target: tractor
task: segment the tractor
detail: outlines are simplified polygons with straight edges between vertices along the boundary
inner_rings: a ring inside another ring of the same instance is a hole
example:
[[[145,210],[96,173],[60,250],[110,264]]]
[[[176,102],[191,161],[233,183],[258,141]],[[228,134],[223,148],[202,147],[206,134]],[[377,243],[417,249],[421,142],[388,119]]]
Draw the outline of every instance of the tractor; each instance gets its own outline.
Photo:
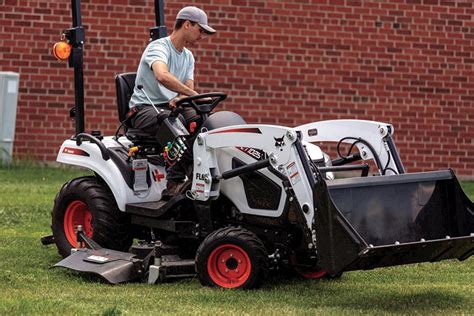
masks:
[[[93,175],[73,179],[63,185],[55,199],[52,214],[52,235],[44,238],[43,243],[55,243],[64,259],[55,265],[99,276],[112,284],[135,281],[155,283],[181,277],[196,276],[203,285],[230,288],[252,289],[263,283],[270,272],[292,270],[307,278],[339,277],[343,272],[455,258],[465,260],[474,253],[474,209],[472,201],[465,195],[452,170],[416,173],[406,173],[393,139],[394,127],[388,123],[358,120],[336,120],[313,122],[295,127],[255,124],[248,124],[237,113],[216,110],[227,94],[214,92],[181,99],[177,108],[193,107],[201,117],[201,124],[191,130],[178,120],[179,110],[173,111],[163,124],[159,140],[130,127],[127,116],[129,99],[135,85],[135,73],[116,75],[117,102],[120,125],[115,135],[103,136],[100,132],[84,133],[83,48],[85,33],[81,23],[80,0],[72,0],[73,28],[64,31],[62,42],[55,45],[55,56],[69,61],[75,72],[76,103],[71,112],[75,119],[76,134],[62,143],[57,162],[89,169]],[[192,154],[193,169],[188,178],[189,185],[183,193],[164,200],[167,166],[178,162],[184,153]],[[151,41],[167,35],[163,22],[163,2],[156,0],[157,27],[150,29]],[[318,146],[319,142],[337,142],[339,156],[332,159]],[[342,145],[351,147],[347,154],[339,152]],[[375,176],[369,176],[370,165],[375,166]],[[339,177],[343,172],[351,177]]]

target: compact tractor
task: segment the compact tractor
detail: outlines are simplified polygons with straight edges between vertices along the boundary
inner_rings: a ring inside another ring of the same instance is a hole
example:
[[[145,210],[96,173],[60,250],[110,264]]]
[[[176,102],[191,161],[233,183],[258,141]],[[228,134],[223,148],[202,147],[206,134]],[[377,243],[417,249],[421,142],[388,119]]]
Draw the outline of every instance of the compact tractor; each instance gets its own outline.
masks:
[[[392,137],[395,128],[387,123],[357,120],[338,120],[315,122],[296,127],[248,124],[237,113],[212,110],[227,97],[222,93],[209,93],[186,98],[178,102],[178,108],[193,107],[201,117],[201,124],[191,130],[178,119],[179,111],[174,111],[161,127],[158,140],[130,127],[128,101],[135,85],[135,73],[120,74],[116,78],[118,112],[121,124],[114,136],[103,136],[98,132],[84,133],[82,55],[85,36],[81,21],[80,0],[72,0],[73,28],[64,31],[64,40],[54,47],[57,58],[68,59],[75,72],[76,102],[72,111],[76,124],[76,134],[61,145],[57,162],[89,169],[94,175],[74,179],[63,185],[55,199],[52,214],[52,235],[44,238],[43,243],[55,243],[63,259],[56,266],[98,275],[112,284],[133,281],[154,283],[180,277],[197,276],[202,284],[226,288],[255,288],[273,271],[292,270],[308,278],[336,277],[347,271],[456,258],[464,261],[474,253],[474,209],[472,201],[465,195],[452,170],[418,173],[406,173]],[[193,169],[188,180],[189,186],[182,194],[164,199],[167,166],[178,163],[183,154],[193,155]],[[157,26],[151,29],[151,40],[167,35],[163,23],[163,2],[156,1]],[[338,144],[339,157],[331,160],[315,143],[334,142]],[[350,170],[351,177],[342,178],[337,175]],[[341,153],[341,146],[350,147],[349,154]],[[369,176],[369,165],[376,169],[374,176]],[[122,127],[125,135],[118,134]]]

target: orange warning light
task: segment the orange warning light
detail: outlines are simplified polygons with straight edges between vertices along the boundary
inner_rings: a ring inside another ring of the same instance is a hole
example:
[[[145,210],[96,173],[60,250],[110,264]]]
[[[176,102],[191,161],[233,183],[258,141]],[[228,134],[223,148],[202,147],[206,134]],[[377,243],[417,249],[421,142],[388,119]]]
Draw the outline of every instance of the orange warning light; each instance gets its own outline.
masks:
[[[60,42],[55,43],[53,47],[53,55],[59,60],[63,61],[68,59],[71,53],[71,45],[64,41],[60,41]]]

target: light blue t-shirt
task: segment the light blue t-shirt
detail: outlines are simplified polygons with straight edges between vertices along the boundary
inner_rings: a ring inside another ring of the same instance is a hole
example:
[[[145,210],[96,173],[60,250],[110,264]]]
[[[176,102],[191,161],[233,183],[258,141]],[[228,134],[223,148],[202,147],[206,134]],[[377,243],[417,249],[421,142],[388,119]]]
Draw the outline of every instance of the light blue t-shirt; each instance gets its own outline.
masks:
[[[177,79],[183,83],[189,79],[194,81],[194,58],[192,52],[185,48],[180,52],[175,48],[171,41],[170,37],[165,37],[149,43],[142,55],[137,72],[134,91],[129,104],[130,107],[141,104],[148,104],[150,103],[143,92],[136,87],[141,84],[146,93],[154,104],[166,102],[177,96],[177,93],[167,89],[156,79],[151,67],[154,62],[160,61],[166,64],[169,70]]]

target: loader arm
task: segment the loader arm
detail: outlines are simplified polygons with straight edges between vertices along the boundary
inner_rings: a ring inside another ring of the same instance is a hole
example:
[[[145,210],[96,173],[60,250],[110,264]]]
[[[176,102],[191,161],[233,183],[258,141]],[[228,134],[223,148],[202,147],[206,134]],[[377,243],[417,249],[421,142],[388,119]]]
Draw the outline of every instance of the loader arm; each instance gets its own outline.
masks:
[[[373,159],[376,163],[379,170],[380,174],[399,174],[406,173],[392,138],[394,127],[390,124],[379,122],[363,120],[329,120],[327,121],[314,122],[296,127],[295,130],[301,131],[302,141],[311,142],[341,142],[351,144],[355,142],[362,159],[369,160]]]

